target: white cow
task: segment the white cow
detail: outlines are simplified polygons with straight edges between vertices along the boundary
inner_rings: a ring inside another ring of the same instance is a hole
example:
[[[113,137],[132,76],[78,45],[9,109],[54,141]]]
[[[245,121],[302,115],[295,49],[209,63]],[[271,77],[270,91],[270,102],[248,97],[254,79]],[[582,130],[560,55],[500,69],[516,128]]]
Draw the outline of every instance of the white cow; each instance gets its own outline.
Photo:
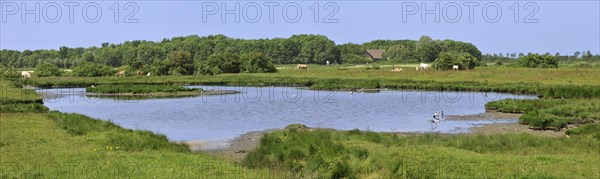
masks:
[[[453,68],[452,66],[453,70],[458,71],[459,70],[459,66],[457,65],[453,65]]]
[[[426,70],[430,68],[431,66],[429,64],[421,63],[420,64],[417,68],[417,71],[422,70]]]
[[[31,78],[31,74],[30,73],[26,71],[22,71],[21,74],[22,77],[28,79],[26,78]]]

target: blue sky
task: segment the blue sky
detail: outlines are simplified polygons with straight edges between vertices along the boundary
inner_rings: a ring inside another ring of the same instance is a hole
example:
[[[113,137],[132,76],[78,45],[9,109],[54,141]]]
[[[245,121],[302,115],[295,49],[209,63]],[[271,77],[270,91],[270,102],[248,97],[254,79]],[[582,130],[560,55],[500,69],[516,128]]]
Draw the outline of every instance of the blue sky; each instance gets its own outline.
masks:
[[[0,49],[56,49],[61,46],[78,47],[98,46],[104,42],[119,43],[129,40],[143,40],[158,41],[176,36],[224,34],[231,37],[248,39],[263,38],[288,37],[294,34],[321,34],[327,36],[338,44],[351,42],[361,43],[377,39],[417,39],[422,35],[428,35],[435,39],[452,39],[474,43],[483,53],[531,52],[538,53],[550,52],[552,53],[571,54],[576,51],[590,50],[595,54],[600,53],[600,1],[453,1],[362,1],[358,0],[348,1],[193,1],[162,1],[158,0],[144,1],[86,1],[82,2],[68,1],[9,1],[1,0],[0,5]],[[27,10],[34,10],[37,2],[39,6],[40,22],[35,22],[35,14],[21,14]],[[240,17],[240,21],[236,23],[235,14],[224,14],[225,22],[220,18],[225,9],[233,9]],[[115,12],[114,4],[118,2],[119,18],[114,22]],[[124,23],[126,16],[132,13],[132,23]],[[425,15],[423,21],[421,12],[431,12]],[[437,14],[440,19],[438,23],[434,18]],[[240,6],[236,12],[235,3]],[[75,9],[70,15],[69,8]],[[435,8],[437,2],[440,8]],[[73,22],[68,18],[73,16]],[[314,12],[319,9],[318,15]],[[515,18],[517,10],[519,15]],[[95,9],[101,9],[101,13]]]

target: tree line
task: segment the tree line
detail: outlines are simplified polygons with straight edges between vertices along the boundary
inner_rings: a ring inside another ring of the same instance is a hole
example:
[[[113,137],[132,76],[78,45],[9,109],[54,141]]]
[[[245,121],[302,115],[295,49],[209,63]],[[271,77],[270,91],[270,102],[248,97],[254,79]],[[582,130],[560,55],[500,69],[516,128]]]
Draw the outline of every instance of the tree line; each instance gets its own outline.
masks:
[[[59,68],[67,68],[84,70],[94,68],[98,69],[118,68],[140,70],[154,73],[158,75],[178,75],[209,74],[247,72],[274,72],[273,64],[294,64],[298,63],[315,64],[324,64],[328,61],[332,64],[353,64],[368,63],[372,60],[366,56],[366,49],[385,49],[384,60],[395,62],[432,62],[443,52],[467,53],[477,59],[482,59],[482,54],[474,44],[451,40],[434,40],[426,35],[417,40],[376,40],[360,44],[349,43],[337,45],[326,36],[303,34],[284,38],[262,39],[241,39],[233,38],[222,35],[176,37],[158,42],[148,41],[127,41],[119,44],[109,43],[102,43],[100,47],[79,48],[61,47],[57,50],[0,50],[1,65],[5,67],[24,68],[31,68],[44,65],[52,64]]]

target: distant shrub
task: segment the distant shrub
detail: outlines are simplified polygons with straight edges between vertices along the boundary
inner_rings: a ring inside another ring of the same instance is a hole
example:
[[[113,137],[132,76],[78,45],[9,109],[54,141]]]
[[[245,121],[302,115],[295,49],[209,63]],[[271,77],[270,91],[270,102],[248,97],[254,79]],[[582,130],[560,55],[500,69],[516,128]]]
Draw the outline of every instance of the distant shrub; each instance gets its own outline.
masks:
[[[16,71],[15,69],[11,67],[7,67],[1,64],[0,65],[0,77],[9,78],[19,78],[20,76],[20,72]]]
[[[47,62],[45,63],[39,64],[36,66],[35,75],[39,77],[45,77],[56,76],[60,76],[61,74],[60,69],[55,65],[51,63]]]
[[[114,74],[114,70],[110,67],[105,65],[92,63],[85,63],[78,66],[73,69],[73,73],[75,76],[84,77],[92,77],[109,76]]]
[[[439,54],[437,59],[433,62],[433,68],[439,70],[450,70],[452,69],[454,65],[458,65],[460,70],[461,69],[471,69],[475,68],[478,64],[478,59],[472,55],[468,53],[450,52],[443,52]]]
[[[354,54],[344,54],[346,55],[342,55],[341,59],[343,63],[350,64],[364,64],[373,62],[374,61],[370,58],[365,57],[367,56],[362,56]]]
[[[530,54],[528,55],[520,58],[518,62],[517,61],[518,66],[529,68],[558,68],[558,60],[553,56],[545,54],[545,55],[534,54]]]
[[[495,63],[495,65],[499,66],[503,65],[503,62],[501,60],[497,60]]]

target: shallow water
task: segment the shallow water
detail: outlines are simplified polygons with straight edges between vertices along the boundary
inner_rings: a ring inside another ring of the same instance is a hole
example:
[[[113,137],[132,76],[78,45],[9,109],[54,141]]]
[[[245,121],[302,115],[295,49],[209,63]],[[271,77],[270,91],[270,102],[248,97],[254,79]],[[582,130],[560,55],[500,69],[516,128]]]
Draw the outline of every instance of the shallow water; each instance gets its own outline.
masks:
[[[432,132],[453,133],[468,132],[470,127],[494,122],[494,121],[442,121],[436,126],[428,122],[436,111],[444,111],[444,115],[467,115],[485,112],[484,103],[507,98],[537,98],[532,96],[497,93],[463,92],[446,92],[391,90],[385,90],[375,93],[317,91],[291,87],[236,87],[214,86],[191,86],[206,89],[242,91],[239,94],[160,99],[130,99],[85,97],[83,88],[68,88],[36,90],[45,96],[44,104],[51,109],[69,113],[78,113],[104,120],[109,120],[125,128],[148,130],[166,135],[170,140],[178,141],[189,140],[227,140],[248,132],[268,129],[283,128],[289,124],[301,123],[310,127],[329,128],[344,130],[354,129],[391,132]],[[495,122],[516,122],[515,118]]]

